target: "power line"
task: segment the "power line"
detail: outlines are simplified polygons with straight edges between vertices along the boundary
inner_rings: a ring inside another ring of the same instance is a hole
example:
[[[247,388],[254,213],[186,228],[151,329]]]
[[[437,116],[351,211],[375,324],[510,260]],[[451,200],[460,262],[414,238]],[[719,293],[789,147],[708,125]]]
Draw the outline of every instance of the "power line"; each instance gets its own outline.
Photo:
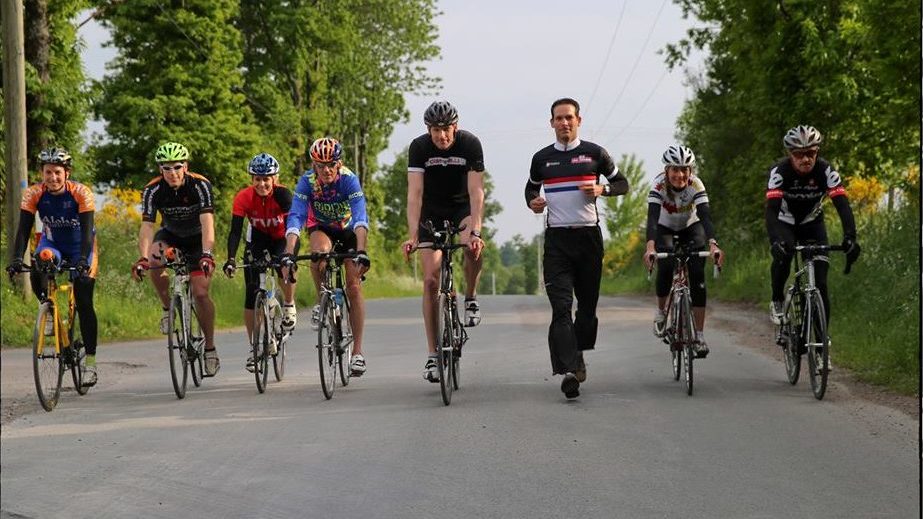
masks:
[[[629,0],[624,0],[622,7],[615,29],[611,38],[607,52],[602,64],[601,68],[589,101],[586,105],[586,109],[588,110],[596,96],[602,78],[608,64],[612,49],[618,33],[628,1]]]
[[[618,139],[632,124],[640,115],[646,107],[649,102],[657,91],[661,83],[668,73],[668,69],[665,69],[647,97],[633,116],[629,121],[607,144],[614,144]]]
[[[634,74],[648,44],[658,21],[668,0],[663,0],[653,23],[650,28],[645,41],[629,73],[624,82],[622,87],[610,109],[601,123],[597,127],[596,135],[600,133],[599,131],[605,124],[611,116],[625,92]]]

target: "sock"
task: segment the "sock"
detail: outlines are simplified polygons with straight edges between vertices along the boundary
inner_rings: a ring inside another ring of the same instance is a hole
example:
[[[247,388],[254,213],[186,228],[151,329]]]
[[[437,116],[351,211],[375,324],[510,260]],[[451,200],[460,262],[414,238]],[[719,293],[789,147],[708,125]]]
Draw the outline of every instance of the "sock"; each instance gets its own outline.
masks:
[[[698,329],[695,333],[696,337],[696,340],[701,342],[704,341],[704,335],[703,331],[698,331]]]
[[[96,358],[95,354],[91,355],[87,354],[85,361],[86,359],[85,365],[88,367],[95,367],[96,365]]]

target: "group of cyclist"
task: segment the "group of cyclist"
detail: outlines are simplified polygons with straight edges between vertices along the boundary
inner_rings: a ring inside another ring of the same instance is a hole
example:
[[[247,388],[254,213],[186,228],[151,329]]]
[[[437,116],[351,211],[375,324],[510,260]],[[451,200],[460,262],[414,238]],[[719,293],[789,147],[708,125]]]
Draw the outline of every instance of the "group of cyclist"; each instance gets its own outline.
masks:
[[[602,269],[603,244],[595,198],[626,194],[630,185],[603,147],[577,138],[581,120],[578,102],[564,97],[551,104],[551,122],[556,141],[534,154],[525,191],[526,203],[534,213],[546,213],[544,277],[552,315],[548,338],[553,373],[563,375],[561,389],[567,398],[575,398],[587,376],[583,352],[595,347],[598,324],[596,313]],[[248,162],[251,184],[234,195],[223,273],[230,278],[236,274],[238,247],[244,238],[244,257],[261,258],[267,253],[278,260],[283,302],[282,330],[292,331],[296,324],[295,289],[300,233],[306,228],[311,253],[354,251],[355,260],[345,262],[346,290],[351,303],[350,317],[354,338],[350,372],[357,377],[367,372],[362,343],[365,312],[360,281],[372,265],[367,251],[369,223],[365,197],[357,175],[342,163],[343,147],[336,139],[326,137],[315,140],[309,150],[312,167],[301,175],[293,192],[279,182],[280,164],[270,153],[259,153]],[[408,238],[401,246],[406,257],[419,248],[423,273],[422,311],[428,352],[423,372],[424,379],[438,383],[436,340],[438,321],[437,298],[441,252],[428,247],[449,221],[464,246],[465,326],[476,326],[482,321],[477,295],[484,243],[481,234],[484,203],[484,158],[481,143],[473,133],[459,129],[457,108],[444,100],[432,103],[423,114],[427,132],[410,142],[407,183]],[[214,305],[208,290],[216,266],[213,187],[207,178],[189,170],[190,152],[184,145],[170,141],[157,149],[154,156],[160,173],[143,188],[137,262],[132,265],[132,276],[140,282],[148,270],[163,268],[169,247],[181,250],[188,263],[192,295],[205,337],[204,371],[212,377],[221,367],[214,339]],[[39,154],[42,181],[25,190],[9,274],[24,271],[23,257],[38,212],[44,227],[32,263],[40,266],[39,252],[51,249],[54,265],[72,264],[77,309],[86,349],[85,386],[96,385],[97,320],[92,300],[97,266],[93,191],[70,178],[73,159],[64,149],[50,147]],[[813,126],[795,126],[782,139],[788,155],[769,169],[765,216],[772,258],[771,320],[778,323],[796,240],[827,244],[821,201],[830,196],[842,222],[847,260],[853,263],[859,255],[855,224],[840,175],[818,153],[823,137]],[[708,249],[719,266],[726,257],[718,245],[705,186],[695,173],[696,157],[690,148],[671,144],[662,155],[663,169],[649,192],[644,263],[652,269],[656,252],[673,250],[675,237],[695,251]],[[704,257],[689,260],[689,277],[694,319],[696,356],[705,358],[709,351],[704,335],[706,299]],[[674,259],[658,259],[654,335],[663,335]],[[245,269],[244,320],[249,336],[254,325],[254,299],[259,286],[258,276]],[[168,278],[154,274],[150,278],[162,305],[161,332],[168,333],[169,317]],[[816,262],[816,281],[829,315],[826,256]],[[30,281],[40,302],[47,298],[40,269],[31,269]],[[325,265],[322,261],[313,261],[310,270],[318,294]],[[317,330],[320,310],[315,303],[311,313],[311,327]],[[157,212],[162,226],[155,230]],[[245,368],[253,371],[253,358]]]

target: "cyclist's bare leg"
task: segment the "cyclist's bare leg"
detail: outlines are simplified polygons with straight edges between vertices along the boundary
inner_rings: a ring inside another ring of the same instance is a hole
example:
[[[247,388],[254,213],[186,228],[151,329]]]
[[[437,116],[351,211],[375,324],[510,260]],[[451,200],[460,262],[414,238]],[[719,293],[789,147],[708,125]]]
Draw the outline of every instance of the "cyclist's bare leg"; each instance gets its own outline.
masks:
[[[465,289],[465,294],[466,298],[471,298],[475,297],[483,264],[483,250],[481,255],[475,258],[474,254],[469,248],[464,248],[464,273],[466,282]],[[464,226],[467,230],[471,224],[471,217],[469,216],[462,220],[460,226]]]
[[[430,354],[435,354],[435,338],[438,331],[436,331],[438,320],[437,296],[439,288],[439,276],[441,264],[441,258],[442,252],[425,249],[421,249],[421,260],[423,271],[423,279],[424,283],[423,294],[423,315],[425,326],[428,350]]]
[[[695,331],[700,332],[704,330],[705,315],[706,311],[706,307],[695,307],[695,305],[692,309],[694,324]]]
[[[215,311],[214,304],[209,295],[210,278],[204,275],[198,274],[190,277],[191,292],[195,303],[196,309],[205,337],[205,349],[210,350],[215,348],[214,341],[214,321]]]
[[[248,338],[252,336],[252,332],[254,323],[254,316],[255,314],[253,309],[244,309],[244,318],[245,326]]]
[[[169,277],[164,275],[164,271],[158,267],[163,267],[163,251],[168,245],[163,242],[157,241],[152,244],[151,249],[152,253],[149,262],[151,268],[154,269],[150,274],[151,280],[157,294],[161,301],[163,308],[169,308],[170,303],[169,294]]]
[[[664,297],[657,297],[658,308],[663,312],[667,311],[666,310],[667,300],[668,299],[665,295]]]
[[[332,248],[332,244],[330,239],[324,231],[314,230],[310,235],[310,249],[311,253],[320,253],[329,252]],[[315,287],[315,292],[317,295],[316,304],[320,303],[320,289],[324,271],[326,267],[326,261],[319,261],[315,262],[311,262],[311,272]]]
[[[278,286],[280,286],[283,297],[284,303],[289,305],[294,304],[295,290],[297,283],[288,283],[284,282],[283,278],[279,276],[278,281]]]
[[[346,272],[346,290],[350,304],[350,324],[352,328],[354,342],[353,343],[353,355],[362,354],[362,342],[365,311],[364,301],[361,289],[359,271],[359,267],[354,261],[346,261],[344,264]]]

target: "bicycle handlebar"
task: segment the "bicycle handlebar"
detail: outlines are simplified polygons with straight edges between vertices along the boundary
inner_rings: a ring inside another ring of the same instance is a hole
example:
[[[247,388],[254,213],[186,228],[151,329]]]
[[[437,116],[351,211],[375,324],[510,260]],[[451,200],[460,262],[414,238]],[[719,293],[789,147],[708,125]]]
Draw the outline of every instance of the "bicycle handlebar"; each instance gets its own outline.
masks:
[[[677,258],[683,259],[684,258],[698,257],[707,258],[712,256],[711,251],[699,251],[689,252],[683,251],[679,253],[675,252],[660,252],[651,254],[650,257],[658,259]],[[716,261],[713,266],[713,279],[718,279],[721,269],[721,268]],[[647,280],[650,281],[653,269],[653,262],[648,270]],[[716,259],[717,259],[717,254],[715,254]]]

